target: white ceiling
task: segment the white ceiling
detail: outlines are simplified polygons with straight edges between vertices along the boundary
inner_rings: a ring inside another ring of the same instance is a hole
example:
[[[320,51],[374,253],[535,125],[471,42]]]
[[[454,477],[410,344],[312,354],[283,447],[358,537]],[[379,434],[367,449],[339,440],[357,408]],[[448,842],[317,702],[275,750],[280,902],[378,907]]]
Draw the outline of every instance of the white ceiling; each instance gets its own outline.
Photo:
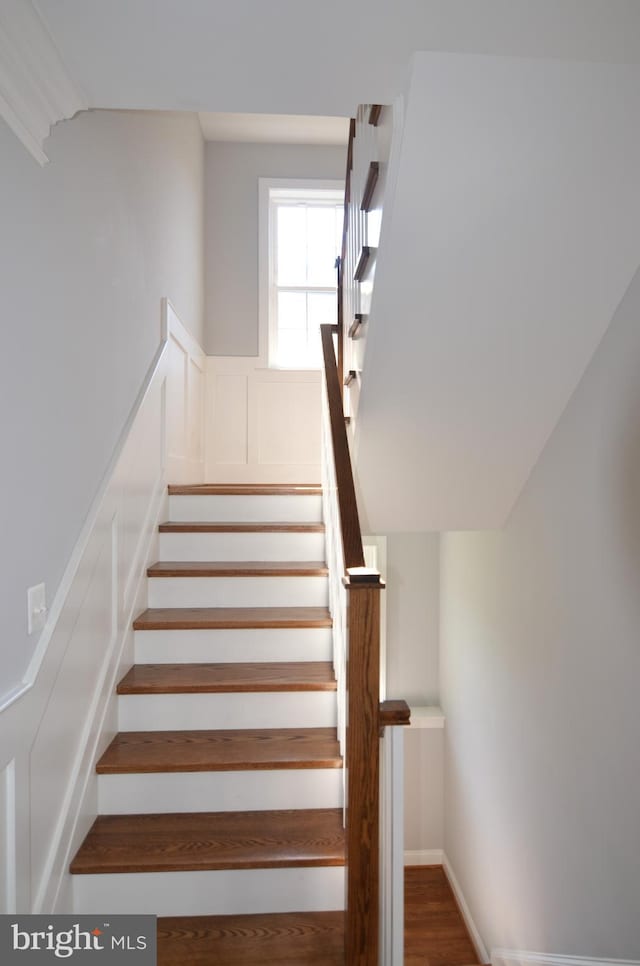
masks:
[[[332,145],[347,146],[349,123],[348,118],[298,115],[246,114],[200,112],[199,117],[205,141],[220,141],[262,143]]]
[[[346,0],[171,0],[33,0],[45,21],[70,74],[92,107],[336,116],[350,116],[359,103],[389,103],[402,88],[411,54],[418,49],[621,62],[640,62],[640,4],[634,0]]]

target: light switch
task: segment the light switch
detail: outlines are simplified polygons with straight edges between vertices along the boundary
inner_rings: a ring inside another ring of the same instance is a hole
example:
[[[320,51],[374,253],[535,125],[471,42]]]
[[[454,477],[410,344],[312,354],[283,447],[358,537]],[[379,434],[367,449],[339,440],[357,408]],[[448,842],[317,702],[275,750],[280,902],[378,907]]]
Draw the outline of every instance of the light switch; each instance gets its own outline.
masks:
[[[47,613],[45,584],[42,583],[29,588],[27,593],[28,603],[28,634],[30,635],[42,630],[45,624]]]

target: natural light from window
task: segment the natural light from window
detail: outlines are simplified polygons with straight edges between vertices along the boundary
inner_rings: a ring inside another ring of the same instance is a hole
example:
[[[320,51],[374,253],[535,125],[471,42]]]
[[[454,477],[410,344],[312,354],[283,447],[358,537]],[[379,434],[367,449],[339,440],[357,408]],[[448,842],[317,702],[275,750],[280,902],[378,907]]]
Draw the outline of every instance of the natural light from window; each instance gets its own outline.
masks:
[[[335,263],[341,249],[343,218],[343,192],[337,189],[271,189],[269,198],[270,220],[269,364],[276,367],[302,369],[321,368],[320,324],[335,324],[337,317],[337,279]]]

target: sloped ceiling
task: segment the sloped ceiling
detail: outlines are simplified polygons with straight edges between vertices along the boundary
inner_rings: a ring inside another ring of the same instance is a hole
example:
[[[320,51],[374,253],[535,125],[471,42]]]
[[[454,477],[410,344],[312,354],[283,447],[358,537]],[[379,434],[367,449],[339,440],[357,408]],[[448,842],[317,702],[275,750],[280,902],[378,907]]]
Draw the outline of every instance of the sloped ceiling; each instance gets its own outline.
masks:
[[[608,61],[636,61],[640,59],[640,5],[632,0],[360,0],[130,0],[35,0],[72,77],[87,95],[91,107],[351,116],[358,103],[390,102],[401,87],[412,51],[423,49]]]
[[[609,324],[640,262],[640,67],[432,54],[417,55],[409,88],[395,193],[385,201],[385,214],[368,335],[356,429],[357,466],[367,527],[374,532],[495,528],[502,526]]]

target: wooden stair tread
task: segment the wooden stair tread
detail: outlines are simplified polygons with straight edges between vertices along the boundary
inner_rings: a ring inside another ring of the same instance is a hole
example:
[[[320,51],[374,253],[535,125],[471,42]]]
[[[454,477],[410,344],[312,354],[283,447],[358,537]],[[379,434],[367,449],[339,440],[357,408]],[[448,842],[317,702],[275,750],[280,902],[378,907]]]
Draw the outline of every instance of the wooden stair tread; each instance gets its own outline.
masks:
[[[313,533],[325,533],[325,527],[324,523],[308,522],[310,523],[282,522],[208,522],[190,521],[184,522],[168,521],[159,525],[159,531],[165,533]]]
[[[212,812],[98,816],[71,864],[70,871],[76,874],[88,874],[237,869],[334,866],[344,866],[344,840],[341,809],[311,809],[257,812]]]
[[[325,691],[336,690],[336,682],[331,662],[268,662],[262,663],[210,663],[144,664],[134,665],[117,686],[117,691],[119,695],[134,694],[204,693],[255,692]]]
[[[344,966],[344,913],[340,911],[289,913],[190,917],[159,917],[157,926],[158,948],[158,966],[213,966],[218,963],[227,966],[279,966],[283,964],[314,966]]]
[[[144,731],[118,733],[97,764],[98,774],[177,772],[323,768],[342,768],[336,729],[331,728],[296,729]]]
[[[324,562],[312,561],[299,561],[287,562],[275,561],[205,562],[159,561],[148,568],[147,575],[154,578],[171,577],[242,577],[259,576],[263,577],[278,576],[328,576],[328,568]]]
[[[168,487],[169,495],[290,495],[294,496],[317,495],[322,493],[322,488],[320,484],[201,484],[183,485],[173,484]]]
[[[137,617],[133,625],[135,630],[195,629],[304,628],[332,627],[331,615],[326,607],[315,607],[205,608],[149,608]]]

